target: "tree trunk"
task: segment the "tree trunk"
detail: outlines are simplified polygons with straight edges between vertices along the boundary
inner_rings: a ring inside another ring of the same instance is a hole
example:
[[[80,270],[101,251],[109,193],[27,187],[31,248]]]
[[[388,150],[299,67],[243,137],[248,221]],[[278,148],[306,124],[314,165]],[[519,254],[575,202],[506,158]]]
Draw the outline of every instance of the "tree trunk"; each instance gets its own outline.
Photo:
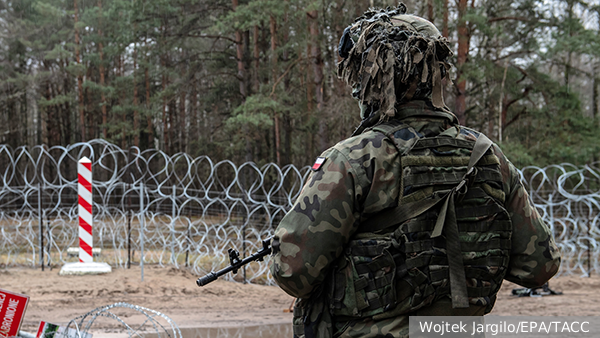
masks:
[[[278,60],[277,50],[277,25],[274,16],[270,15],[270,20],[271,46],[272,67],[273,85],[275,86],[278,76],[277,64]],[[276,162],[279,166],[281,163],[280,145],[279,116],[277,110],[274,113],[274,122],[275,144],[275,154]],[[273,98],[276,99],[276,96]]]
[[[465,117],[466,107],[466,79],[464,79],[464,68],[466,64],[469,50],[469,40],[470,38],[466,20],[465,18],[468,4],[467,0],[458,0],[458,23],[457,27],[458,37],[457,66],[457,81],[456,88],[457,92],[454,112],[458,118],[460,124],[465,124],[466,116]]]
[[[168,102],[168,106],[169,132],[170,145],[171,155],[180,150],[180,145],[178,141],[178,137],[176,137],[176,133],[178,129],[177,118],[178,117],[176,101],[175,98],[171,98]]]
[[[198,107],[198,102],[197,95],[198,95],[196,78],[192,74],[192,86],[190,98],[190,103],[191,107],[190,112],[190,125],[189,140],[199,140],[199,129],[198,120],[199,116]]]
[[[246,57],[248,53],[244,51],[249,48],[249,33],[247,30],[242,37],[242,32],[236,29],[235,35],[237,66],[238,71],[237,74],[239,85],[239,92],[244,102],[249,94],[248,91],[249,86],[248,81],[245,63]],[[245,135],[245,161],[252,161],[252,146],[247,126],[243,125],[243,131]],[[236,12],[238,5],[238,0],[232,0],[232,10]],[[256,39],[255,41],[255,55],[256,53]],[[255,39],[257,33],[255,31]]]
[[[593,117],[595,117],[600,124],[600,109],[598,99],[598,79],[600,76],[599,72],[600,70],[600,62],[597,57],[594,57],[593,76],[593,106],[592,111]],[[600,30],[600,7],[597,10],[597,16],[599,28]]]
[[[506,113],[507,108],[506,104],[507,100],[504,91],[508,68],[509,64],[507,59],[505,66],[502,83],[501,84],[501,92],[499,101],[498,122],[498,143],[502,143],[503,139],[503,130],[506,120]],[[490,131],[490,135],[492,135]]]
[[[83,77],[80,70],[78,73],[77,77],[78,87],[78,104],[79,112],[80,128],[82,141],[87,141],[85,126],[85,117],[83,97]],[[75,38],[75,54],[76,62],[81,66],[80,51],[80,40],[78,24],[78,7],[77,0],[74,0],[74,16]]]
[[[54,105],[56,109],[56,126],[55,130],[56,134],[56,140],[57,144],[68,144],[66,138],[69,132],[67,125],[69,119],[68,112],[65,120],[65,112],[64,105],[58,103]],[[53,81],[51,87],[55,97],[62,95],[61,89],[58,83]],[[54,72],[54,67],[52,73],[53,74],[52,78],[59,79]],[[20,128],[17,128],[12,129],[18,132]],[[18,134],[14,135],[18,137]]]
[[[250,40],[250,32],[251,31],[247,30],[243,32],[242,36],[243,46],[242,44],[243,50],[243,56],[244,78],[243,78],[246,95],[249,96],[252,94],[251,71],[250,72],[251,67]]]
[[[119,105],[122,107],[121,112],[122,129],[121,136],[121,148],[126,149],[128,144],[127,137],[127,110],[123,109],[125,101],[125,90],[121,90],[121,94],[119,98]],[[124,58],[123,54],[118,56],[119,77],[124,78]]]
[[[448,0],[443,0],[443,15],[442,32],[442,36],[448,38],[449,34],[448,23],[449,12],[448,5]]]
[[[162,117],[163,131],[163,135],[164,151],[169,154],[169,123],[167,115],[167,104],[166,97],[162,97]],[[162,74],[161,81],[163,94],[166,89],[166,75]],[[165,72],[166,70],[164,61],[161,62],[163,68],[162,71]]]
[[[306,53],[307,57],[307,62],[303,64],[300,79],[300,83],[302,88],[306,88],[307,111],[305,122],[308,125],[311,121],[312,117],[314,113],[314,85],[310,75],[309,76],[310,61],[308,60],[312,46],[310,40],[308,40]],[[308,161],[310,162],[314,155],[315,134],[309,130],[308,151]]]
[[[291,137],[293,132],[292,123],[292,119],[289,113],[283,116],[283,128],[285,132],[284,147],[283,145],[284,152],[283,150],[282,164],[285,165],[292,163],[292,139]],[[286,5],[286,11],[284,15],[284,19],[283,36],[284,41],[289,41],[289,32],[290,32],[288,7]],[[291,73],[286,73],[284,80],[284,91],[289,94],[291,90]],[[285,47],[282,57],[284,64],[288,64],[290,60],[289,59],[290,50],[289,47]],[[290,0],[285,0],[285,3],[288,4]],[[286,102],[287,106],[291,103]]]
[[[146,49],[146,63],[144,72],[145,80],[146,99],[145,104],[146,110],[146,114],[148,133],[148,148],[154,148],[154,133],[152,115],[153,115],[150,110],[150,84],[148,64],[149,63],[148,56],[148,52]],[[147,47],[147,39],[145,39],[145,47]]]
[[[104,55],[103,52],[103,43],[102,18],[102,4],[101,0],[98,1],[99,15],[99,24],[98,33],[99,37],[98,48],[100,60],[99,63],[100,87],[101,95],[102,126],[102,134],[103,138],[107,138],[107,125],[108,121],[107,112],[107,105],[104,91],[105,83]]]
[[[52,146],[52,137],[51,133],[54,128],[53,120],[54,122],[54,115],[51,106],[47,105],[44,108],[45,116],[44,131],[43,129],[42,137],[44,144],[50,147]],[[45,85],[45,97],[48,102],[51,98],[50,83],[48,80]]]
[[[170,154],[170,122],[167,115],[167,98],[163,95],[162,102],[162,111],[163,133],[164,151],[168,154]],[[165,29],[164,24],[161,28],[162,34],[163,53],[166,53],[161,55],[161,69],[162,77],[161,75],[162,90],[164,95],[166,90],[168,78],[167,80],[167,70],[166,51],[164,47],[165,35]]]
[[[57,145],[60,145],[60,126],[58,120],[58,113],[57,104],[51,105],[46,105],[45,109],[47,113],[46,118],[46,144],[50,147]],[[46,90],[45,97],[47,101],[50,101],[56,96],[52,89],[53,85],[52,80],[52,75],[46,80]],[[47,61],[43,62],[45,70],[49,73],[52,73]],[[13,110],[13,108],[11,107],[8,109]]]
[[[65,135],[66,139],[64,144],[71,144],[75,142],[72,135],[71,125],[72,121],[71,116],[71,109],[69,101],[64,102],[64,118],[66,122],[66,126],[67,134]],[[70,82],[70,77],[64,75],[63,82],[63,92],[68,95],[71,89]],[[68,60],[61,60],[62,69],[62,73],[66,75],[66,69],[68,68],[69,64]]]
[[[86,129],[88,137],[91,139],[97,138],[96,124],[95,117],[97,115],[92,105],[93,103],[91,90],[87,88],[83,90],[86,100],[86,111],[90,113],[86,117],[86,122],[88,126]],[[86,67],[86,79],[92,79],[92,68],[88,64]]]
[[[427,0],[427,10],[428,20],[433,23],[434,21],[434,6],[433,1],[435,0]]]
[[[566,88],[569,93],[570,90],[570,79],[571,71],[572,57],[572,53],[570,49],[566,51],[567,53],[567,59],[565,64],[564,79]],[[573,38],[573,32],[571,28],[573,17],[573,11],[574,1],[567,1],[568,6],[567,8],[568,22],[567,27],[569,36]]]
[[[301,73],[303,78],[305,78],[305,83],[307,99],[307,106],[309,119],[312,114],[313,114],[315,98],[314,97],[315,90],[314,89],[314,84],[312,80],[311,81],[312,76],[310,76],[309,71],[311,63],[310,57],[312,48],[312,44],[309,38],[307,42],[307,48],[306,53],[307,57],[307,61]],[[304,87],[304,84],[301,85]]]
[[[238,71],[237,75],[239,83],[239,91],[244,101],[247,96],[246,86],[245,79],[246,79],[244,63],[244,54],[242,38],[242,32],[236,29],[235,35],[236,51],[237,65]],[[238,0],[232,0],[232,7],[234,12],[238,6]]]
[[[186,125],[186,91],[182,86],[180,89],[179,108],[179,126],[180,124],[179,132],[180,152],[186,152],[187,147],[186,144],[186,136],[189,131],[187,130]],[[181,67],[181,78],[184,79],[186,75],[185,54],[184,50],[182,48],[181,55],[181,61],[180,59]]]
[[[323,70],[324,66],[320,45],[319,36],[318,10],[307,12],[307,17],[309,30],[310,50],[309,59],[310,57],[313,76],[313,84],[315,92],[315,96],[316,110],[320,117],[319,130],[319,151],[321,152],[327,149],[329,143],[327,130],[327,119],[325,118],[323,109],[324,105],[324,85],[323,87],[324,74]]]
[[[134,143],[134,147],[139,147],[139,122],[138,99],[138,89],[136,76],[137,72],[137,44],[138,43],[134,44],[133,57],[133,84],[132,82],[133,88],[133,104],[134,108],[133,113],[133,121]],[[135,32],[135,27],[134,30]]]
[[[598,77],[597,73],[598,71],[598,67],[597,63],[594,67],[594,73],[593,82],[592,87],[593,85],[592,109],[592,113],[593,117],[598,118],[596,119],[600,118],[600,115],[598,107]]]
[[[345,18],[343,7],[346,2],[345,0],[336,0],[337,8],[334,16],[333,17],[334,21],[333,26],[335,30],[337,41],[342,37],[344,29],[348,23]],[[340,98],[345,95],[346,91],[346,85],[343,80],[334,75],[333,82],[334,80],[334,87],[336,98]],[[341,59],[338,53],[336,48],[336,52],[333,53],[333,57],[332,64],[336,66]],[[333,68],[337,70],[337,67]]]
[[[259,36],[259,29],[257,25],[255,25],[253,31],[253,40],[254,44],[253,47],[253,82],[254,92],[258,93],[260,89],[259,76],[260,54],[259,45],[260,47]]]

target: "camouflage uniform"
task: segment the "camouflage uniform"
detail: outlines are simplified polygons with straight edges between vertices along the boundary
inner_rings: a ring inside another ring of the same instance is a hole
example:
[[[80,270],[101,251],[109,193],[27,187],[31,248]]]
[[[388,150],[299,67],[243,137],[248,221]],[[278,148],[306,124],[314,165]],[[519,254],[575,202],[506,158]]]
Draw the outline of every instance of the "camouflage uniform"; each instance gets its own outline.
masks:
[[[281,289],[298,298],[294,311],[294,334],[298,337],[407,337],[409,315],[483,315],[491,310],[503,279],[528,287],[541,286],[559,270],[560,255],[550,232],[531,203],[515,168],[494,143],[484,153],[474,150],[484,137],[475,131],[458,125],[457,118],[446,107],[443,100],[441,81],[447,77],[449,46],[436,28],[423,19],[405,14],[406,8],[401,5],[396,9],[370,10],[346,30],[340,44],[340,76],[353,86],[353,96],[359,100],[363,122],[354,136],[339,143],[322,154],[292,209],[283,219],[276,230],[273,243],[274,261],[271,270]],[[405,218],[380,217],[398,209],[410,210]],[[474,157],[480,159],[472,172],[470,162]],[[461,183],[469,186],[461,193]]]
[[[284,218],[276,230],[275,238],[278,248],[271,271],[281,288],[294,297],[307,300],[320,285],[324,285],[332,267],[342,254],[349,241],[356,235],[361,223],[385,209],[396,206],[401,198],[401,159],[393,143],[381,133],[368,130],[362,134],[343,141],[321,154],[326,159],[320,169],[312,173],[291,211]],[[558,271],[560,255],[550,232],[531,203],[515,168],[506,158],[495,144],[492,151],[500,160],[501,173],[504,182],[505,206],[511,217],[514,235],[511,246],[509,267],[504,279],[528,287],[541,286]],[[454,115],[444,111],[436,110],[428,101],[413,101],[397,108],[397,118],[410,125],[422,136],[429,137],[443,133],[455,138],[464,139],[475,138],[474,134],[461,132]],[[346,321],[333,318],[333,331],[341,337],[404,337],[408,331],[408,314],[379,320],[368,317]],[[483,315],[486,311],[486,306],[471,305],[468,309],[453,309],[448,299],[442,299],[430,306],[416,311],[410,315]]]

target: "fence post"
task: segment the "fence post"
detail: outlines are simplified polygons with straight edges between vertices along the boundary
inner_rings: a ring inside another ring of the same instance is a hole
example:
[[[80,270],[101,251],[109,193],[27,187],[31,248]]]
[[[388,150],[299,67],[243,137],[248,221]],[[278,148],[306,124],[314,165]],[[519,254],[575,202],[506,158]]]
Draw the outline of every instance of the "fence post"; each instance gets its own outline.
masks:
[[[127,254],[128,252],[127,261],[127,268],[130,269],[131,265],[131,219],[133,216],[133,214],[131,206],[131,195],[128,192],[128,201],[127,220]],[[129,192],[130,188],[131,188],[131,184],[127,183],[127,190],[125,191]]]
[[[127,186],[128,202],[127,217],[128,221],[127,228],[127,250],[128,254],[127,259],[127,268],[130,269],[131,265],[131,221],[133,217],[133,211],[131,205],[131,195],[130,190],[134,185],[134,181],[131,174],[131,162],[132,162],[131,158],[132,150],[130,146],[128,150],[127,163],[127,171],[126,176]]]
[[[144,200],[144,187],[143,183],[140,183],[140,235],[139,233],[141,252],[140,262],[141,270],[141,280],[143,283],[144,279],[144,237],[143,233],[145,225]]]
[[[170,263],[173,264],[178,265],[176,264],[175,253],[175,229],[176,207],[176,187],[174,184],[172,187],[172,218],[170,227],[171,237],[171,258]]]
[[[589,226],[588,228],[588,236],[587,240],[588,248],[587,252],[588,264],[588,278],[591,278],[591,271],[592,273],[591,264],[591,240],[589,232]]]
[[[592,273],[591,264],[591,245],[590,228],[592,224],[591,223],[589,217],[587,217],[587,246],[588,274],[588,278],[591,278],[591,271]]]
[[[548,197],[549,201],[549,208],[550,226],[550,231],[553,236],[554,236],[554,224],[553,205],[553,195],[551,192]]]
[[[189,257],[191,242],[191,225],[192,221],[191,216],[191,211],[190,214],[188,218],[187,237],[187,242],[185,260],[185,266],[186,268],[189,267]]]
[[[50,226],[50,215],[45,213],[45,211],[43,212],[46,218],[47,247],[48,254],[47,259],[47,265],[52,271],[51,260],[51,250],[52,240],[53,240],[51,231]]]
[[[245,258],[246,256],[246,228],[247,216],[244,216],[243,219],[244,224],[242,226],[242,257]],[[242,268],[243,276],[243,284],[247,283],[246,267],[245,264]]]
[[[41,183],[38,183],[38,205],[39,227],[39,234],[40,256],[40,262],[41,270],[44,271],[44,255],[43,250],[44,246],[43,241],[44,243],[43,234],[43,225],[42,204],[42,188]]]

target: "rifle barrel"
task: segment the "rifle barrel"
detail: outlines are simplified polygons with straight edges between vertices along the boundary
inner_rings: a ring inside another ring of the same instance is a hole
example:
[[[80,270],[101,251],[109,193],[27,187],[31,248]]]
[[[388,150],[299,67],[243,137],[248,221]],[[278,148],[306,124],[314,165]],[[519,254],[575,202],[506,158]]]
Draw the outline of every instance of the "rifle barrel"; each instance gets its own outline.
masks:
[[[204,276],[197,279],[196,284],[200,287],[204,286],[207,284],[216,280],[221,276],[231,271],[235,272],[240,268],[245,265],[253,261],[259,261],[263,259],[263,257],[271,253],[273,249],[269,246],[270,244],[270,240],[264,240],[263,243],[263,249],[240,261],[238,261],[223,269],[216,272],[211,272]]]

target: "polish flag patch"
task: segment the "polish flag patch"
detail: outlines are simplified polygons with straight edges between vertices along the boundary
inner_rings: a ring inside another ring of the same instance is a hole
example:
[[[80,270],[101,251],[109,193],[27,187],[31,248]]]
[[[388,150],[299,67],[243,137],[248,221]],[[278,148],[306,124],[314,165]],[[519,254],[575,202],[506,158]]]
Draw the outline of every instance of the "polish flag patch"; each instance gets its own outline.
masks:
[[[314,171],[318,171],[322,166],[325,162],[327,158],[325,157],[318,157],[315,162],[311,168]]]

